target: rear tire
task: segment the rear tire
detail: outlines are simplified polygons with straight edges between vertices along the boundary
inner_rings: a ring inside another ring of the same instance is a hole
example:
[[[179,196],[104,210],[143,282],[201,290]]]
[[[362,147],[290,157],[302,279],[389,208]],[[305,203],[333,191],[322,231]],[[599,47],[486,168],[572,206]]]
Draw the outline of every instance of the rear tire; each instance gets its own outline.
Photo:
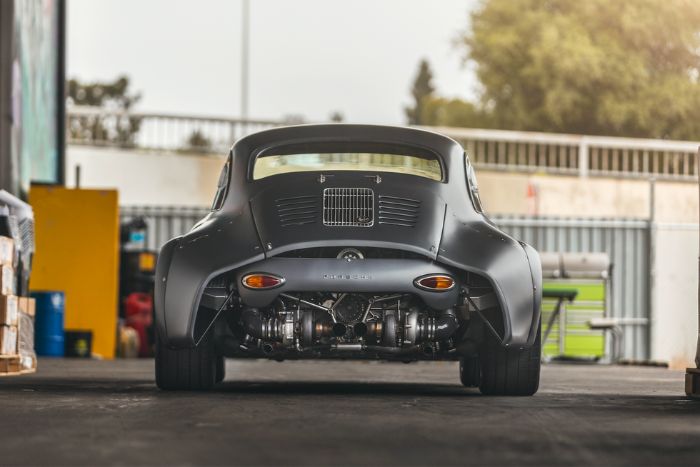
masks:
[[[481,378],[479,388],[482,394],[489,395],[530,396],[536,393],[539,386],[541,359],[541,323],[537,329],[537,334],[534,344],[528,348],[511,348],[503,347],[491,334],[487,335],[480,354]]]
[[[478,387],[480,383],[480,365],[478,356],[472,356],[470,357],[464,357],[460,358],[460,363],[459,367],[461,383],[466,387]]]
[[[156,383],[159,388],[165,390],[204,390],[209,389],[216,383],[217,373],[217,358],[213,346],[207,342],[202,342],[198,347],[183,349],[171,349],[164,345],[157,336],[155,361],[156,373]]]

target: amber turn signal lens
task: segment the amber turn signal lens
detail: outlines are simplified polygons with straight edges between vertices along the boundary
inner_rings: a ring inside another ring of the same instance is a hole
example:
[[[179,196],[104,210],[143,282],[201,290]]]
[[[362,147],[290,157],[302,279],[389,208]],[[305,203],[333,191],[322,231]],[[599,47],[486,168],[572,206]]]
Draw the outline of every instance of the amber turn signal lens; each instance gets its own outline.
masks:
[[[415,280],[415,284],[420,288],[427,290],[436,291],[444,291],[449,290],[453,288],[455,283],[453,279],[449,276],[445,275],[431,275],[427,276],[424,276]]]
[[[284,279],[280,277],[272,275],[266,274],[250,274],[243,277],[242,284],[246,287],[250,289],[268,289],[280,286],[284,283]]]

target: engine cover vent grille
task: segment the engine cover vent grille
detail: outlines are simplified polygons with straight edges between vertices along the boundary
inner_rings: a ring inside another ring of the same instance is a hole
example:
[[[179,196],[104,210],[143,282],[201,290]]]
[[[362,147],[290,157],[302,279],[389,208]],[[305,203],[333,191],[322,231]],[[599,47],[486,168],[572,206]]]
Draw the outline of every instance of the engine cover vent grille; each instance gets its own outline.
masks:
[[[317,221],[319,212],[317,200],[316,196],[300,196],[296,197],[278,199],[275,201],[279,220],[282,227],[296,226],[315,223]]]
[[[412,228],[416,226],[419,217],[420,201],[406,198],[387,196],[380,195],[378,205],[378,224],[392,225]]]
[[[323,224],[327,226],[350,227],[371,227],[374,223],[374,193],[372,189],[368,188],[326,188],[323,192]]]

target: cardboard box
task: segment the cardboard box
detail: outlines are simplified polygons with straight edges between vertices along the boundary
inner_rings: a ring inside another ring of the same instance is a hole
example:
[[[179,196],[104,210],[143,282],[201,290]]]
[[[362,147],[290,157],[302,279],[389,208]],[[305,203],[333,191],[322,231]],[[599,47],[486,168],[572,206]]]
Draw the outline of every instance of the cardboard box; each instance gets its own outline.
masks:
[[[18,328],[15,326],[0,326],[0,354],[5,355],[16,355],[18,352]]]
[[[21,358],[18,356],[0,356],[0,375],[14,374],[18,374],[21,370]],[[27,372],[32,372],[36,370],[32,370]]]
[[[15,295],[15,279],[13,267],[5,265],[1,265],[0,268],[0,295]]]
[[[14,266],[14,240],[8,237],[0,236],[0,265]]]
[[[27,297],[18,297],[18,308],[19,312],[29,315],[31,317],[35,317],[35,299]]]
[[[19,321],[18,297],[11,295],[0,295],[0,325],[13,326],[17,326]]]

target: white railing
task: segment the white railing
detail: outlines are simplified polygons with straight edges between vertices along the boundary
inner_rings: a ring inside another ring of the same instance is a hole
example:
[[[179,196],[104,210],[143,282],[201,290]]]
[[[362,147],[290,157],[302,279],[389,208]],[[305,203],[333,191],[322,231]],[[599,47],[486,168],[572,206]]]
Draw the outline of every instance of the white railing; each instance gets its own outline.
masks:
[[[423,127],[451,137],[464,146],[477,166],[493,170],[590,176],[604,176],[682,180],[697,180],[698,142],[626,138],[443,127]],[[265,129],[302,122],[298,120],[244,120],[232,118],[174,115],[136,112],[128,113],[107,111],[93,108],[74,107],[69,109],[67,117],[67,142],[71,144],[114,146],[163,151],[179,151],[201,153],[226,153],[234,142],[244,135]]]

